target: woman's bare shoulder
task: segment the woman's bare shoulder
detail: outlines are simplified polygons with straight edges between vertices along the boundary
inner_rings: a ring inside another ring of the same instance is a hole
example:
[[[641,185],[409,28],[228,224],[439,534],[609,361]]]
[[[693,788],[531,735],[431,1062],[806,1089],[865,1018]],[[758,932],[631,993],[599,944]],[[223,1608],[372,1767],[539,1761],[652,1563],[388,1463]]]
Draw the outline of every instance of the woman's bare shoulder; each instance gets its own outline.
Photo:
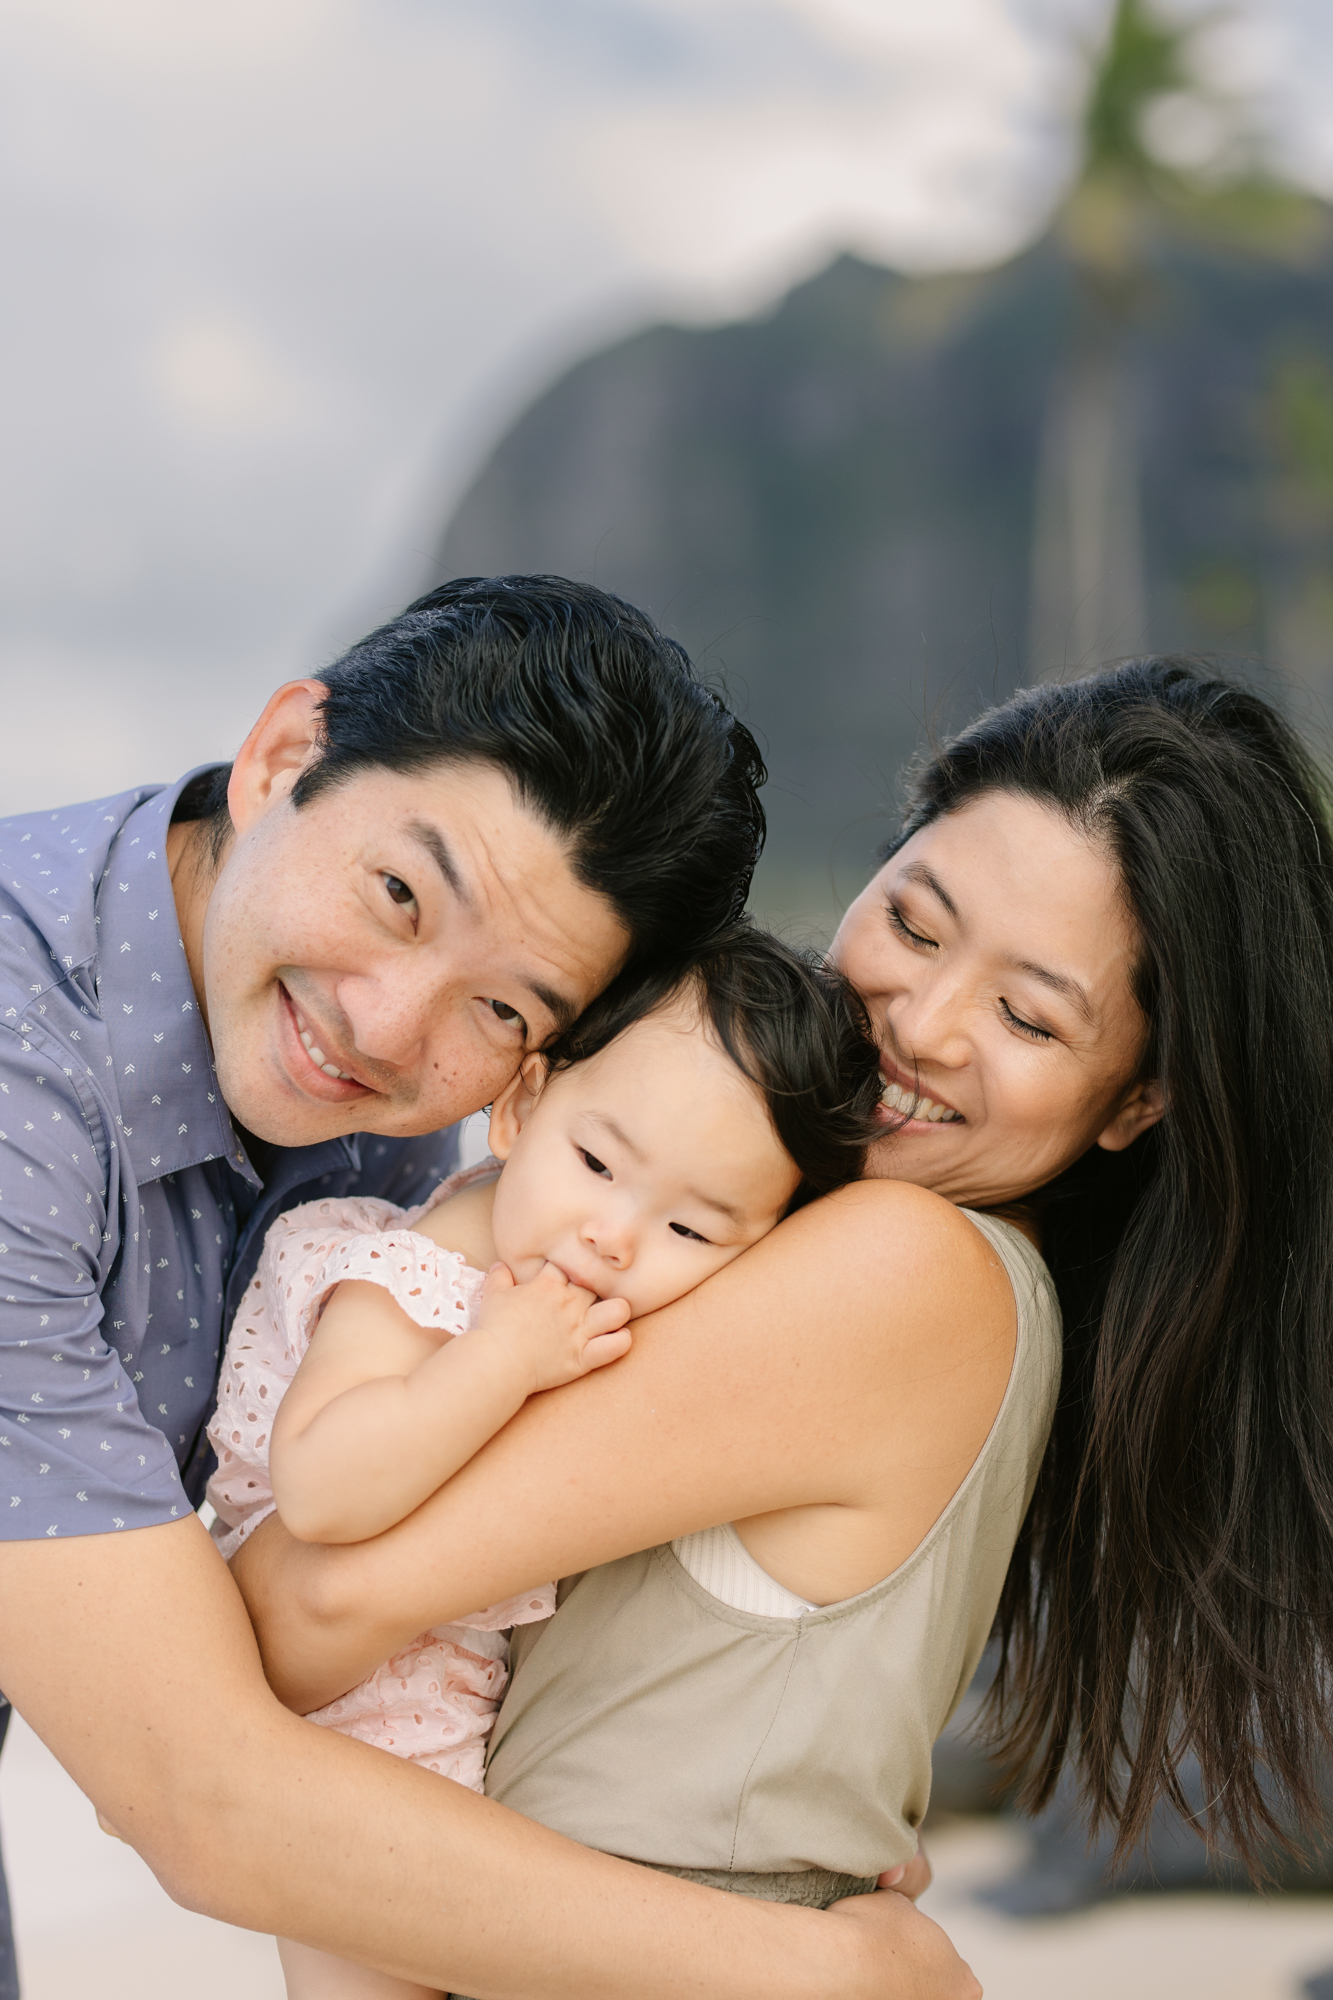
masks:
[[[792,1253],[848,1263],[880,1276],[893,1276],[901,1283],[939,1284],[950,1293],[958,1282],[992,1266],[1003,1269],[987,1240],[957,1205],[930,1190],[902,1181],[871,1179],[853,1183],[805,1207],[781,1225],[769,1242]]]
[[[693,1318],[758,1321],[770,1345],[799,1342],[812,1305],[819,1319],[835,1321],[844,1361],[861,1347],[867,1367],[878,1368],[909,1353],[966,1354],[998,1342],[1011,1344],[1016,1321],[1013,1292],[1006,1270],[988,1241],[958,1208],[936,1194],[907,1183],[877,1180],[852,1184],[801,1209],[695,1293]]]

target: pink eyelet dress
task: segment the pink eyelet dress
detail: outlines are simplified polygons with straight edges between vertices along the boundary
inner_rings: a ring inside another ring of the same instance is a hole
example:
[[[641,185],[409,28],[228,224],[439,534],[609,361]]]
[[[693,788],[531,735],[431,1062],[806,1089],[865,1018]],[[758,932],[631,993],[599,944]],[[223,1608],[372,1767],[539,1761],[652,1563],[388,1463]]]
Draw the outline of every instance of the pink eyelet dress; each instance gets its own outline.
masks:
[[[499,1164],[491,1159],[445,1180],[424,1205],[405,1211],[382,1199],[349,1197],[306,1203],[279,1217],[269,1229],[257,1269],[231,1328],[220,1377],[217,1410],[207,1429],[219,1463],[206,1491],[217,1517],[211,1532],[228,1560],[275,1506],[268,1470],[268,1448],[274,1414],[306,1350],[325,1301],[336,1284],[352,1279],[382,1284],[417,1325],[457,1337],[476,1321],[484,1275],[412,1228],[422,1215],[465,1186],[495,1176]],[[549,1618],[555,1609],[554,1586],[543,1584],[503,1603],[425,1632],[362,1683],[308,1718],[481,1791],[486,1746],[509,1675],[509,1628]]]

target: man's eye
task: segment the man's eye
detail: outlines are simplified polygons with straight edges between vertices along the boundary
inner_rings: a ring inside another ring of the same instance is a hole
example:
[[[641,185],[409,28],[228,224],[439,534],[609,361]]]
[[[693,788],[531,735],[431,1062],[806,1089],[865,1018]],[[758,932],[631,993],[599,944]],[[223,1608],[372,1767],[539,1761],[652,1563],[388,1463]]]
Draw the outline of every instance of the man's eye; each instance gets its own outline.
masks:
[[[610,1171],[605,1164],[585,1149],[577,1148],[584,1163],[592,1173],[611,1179]]]
[[[401,906],[412,903],[416,900],[413,892],[408,885],[396,876],[386,873],[383,877],[387,892],[393,902]]]
[[[522,1016],[509,1003],[493,998],[487,1000],[485,1004],[489,1006],[498,1020],[507,1025],[517,1025],[526,1035],[526,1024]]]
[[[684,1225],[673,1221],[669,1226],[677,1234],[688,1239],[705,1244],[709,1243],[709,1239]]]

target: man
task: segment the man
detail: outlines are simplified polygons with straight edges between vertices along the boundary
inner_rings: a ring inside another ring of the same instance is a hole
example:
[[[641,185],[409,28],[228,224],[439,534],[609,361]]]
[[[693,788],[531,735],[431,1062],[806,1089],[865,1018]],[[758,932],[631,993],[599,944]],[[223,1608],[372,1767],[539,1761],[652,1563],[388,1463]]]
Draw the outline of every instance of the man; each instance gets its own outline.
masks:
[[[485,1994],[588,1993],[875,1991],[894,1955],[877,1914],[861,1922],[749,1908],[584,1852],[469,1794],[285,1714],[266,1688],[238,1595],[193,1513],[209,1466],[205,1438],[224,1333],[274,1214],[325,1191],[420,1200],[453,1162],[452,1123],[491,1100],[520,1063],[626,966],[686,947],[740,907],[763,833],[754,742],[644,617],[602,593],[551,578],[454,583],[423,599],[320,677],[279,689],[230,767],[0,828],[0,1566],[0,1685],[181,1902],[425,1981]]]

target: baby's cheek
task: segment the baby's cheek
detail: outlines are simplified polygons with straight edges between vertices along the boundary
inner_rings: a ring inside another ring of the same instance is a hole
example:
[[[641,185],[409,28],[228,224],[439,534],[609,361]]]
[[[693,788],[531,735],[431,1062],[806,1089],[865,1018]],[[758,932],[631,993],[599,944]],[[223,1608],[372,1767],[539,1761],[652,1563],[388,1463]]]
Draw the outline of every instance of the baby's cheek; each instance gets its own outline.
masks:
[[[635,1283],[624,1294],[630,1299],[633,1317],[637,1318],[664,1307],[689,1294],[740,1254],[740,1249],[719,1247],[709,1252],[686,1257],[672,1256],[663,1259],[661,1267],[652,1272],[635,1270]]]

